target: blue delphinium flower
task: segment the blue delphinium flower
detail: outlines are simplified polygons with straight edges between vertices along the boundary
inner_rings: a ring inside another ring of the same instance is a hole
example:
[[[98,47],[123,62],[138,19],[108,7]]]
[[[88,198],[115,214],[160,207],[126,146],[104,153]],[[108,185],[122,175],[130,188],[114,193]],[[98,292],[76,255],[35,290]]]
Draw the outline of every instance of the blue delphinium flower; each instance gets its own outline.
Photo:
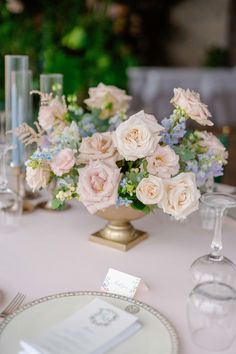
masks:
[[[130,206],[128,205],[132,204],[132,200],[130,200],[127,198],[123,198],[119,196],[116,201],[116,207],[123,206]]]
[[[161,133],[162,137],[162,141],[167,145],[173,146],[178,144],[180,139],[184,137],[186,133],[186,119],[183,117],[178,117],[177,118],[175,114],[173,114],[168,118],[164,118],[161,122],[162,126],[165,128]]]
[[[208,179],[216,177],[223,175],[223,166],[222,161],[217,158],[217,157],[211,149],[210,149],[205,153],[196,155],[196,159],[192,160],[186,162],[186,170],[192,172],[196,175],[196,180],[197,186],[201,186],[205,184]]]
[[[127,178],[122,178],[120,182],[120,186],[124,188],[125,186],[126,188],[127,182]]]
[[[94,119],[92,115],[90,114],[85,114],[83,118],[79,123],[79,127],[80,135],[83,137],[91,136],[93,134],[97,132],[95,125],[93,121]]]
[[[116,129],[122,122],[123,121],[121,116],[117,114],[117,115],[114,116],[109,119],[109,129],[107,130],[112,131],[116,130]]]
[[[41,150],[36,150],[31,157],[32,160],[45,160],[50,161],[52,159],[52,155],[50,150],[46,150],[40,151]]]

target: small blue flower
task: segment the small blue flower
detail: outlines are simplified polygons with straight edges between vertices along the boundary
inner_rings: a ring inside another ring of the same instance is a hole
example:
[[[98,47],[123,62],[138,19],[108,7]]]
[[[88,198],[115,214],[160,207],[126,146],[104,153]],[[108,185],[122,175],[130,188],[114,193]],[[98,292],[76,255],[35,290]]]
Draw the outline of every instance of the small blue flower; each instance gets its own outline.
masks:
[[[122,180],[121,178],[120,185],[120,186],[124,188],[125,186],[126,188],[127,182],[127,178],[123,178]]]
[[[186,123],[185,118],[181,119],[183,118],[181,117],[178,122],[176,117],[173,113],[169,118],[164,118],[161,123],[165,129],[161,132],[162,137],[162,141],[166,144],[171,146],[176,145],[178,144],[180,139],[184,137],[186,133]]]
[[[31,157],[32,160],[45,160],[50,161],[52,159],[52,155],[50,151],[49,150],[41,151],[37,150],[36,153],[35,151]]]
[[[132,202],[132,201],[127,198],[123,198],[119,196],[116,202],[116,207],[123,206],[128,206],[133,203]]]

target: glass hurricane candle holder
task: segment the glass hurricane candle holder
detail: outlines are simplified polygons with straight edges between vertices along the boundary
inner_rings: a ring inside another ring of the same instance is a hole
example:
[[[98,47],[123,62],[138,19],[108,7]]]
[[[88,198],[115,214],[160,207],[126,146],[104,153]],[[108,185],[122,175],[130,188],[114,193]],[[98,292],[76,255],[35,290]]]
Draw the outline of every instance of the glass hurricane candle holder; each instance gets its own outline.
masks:
[[[61,74],[41,74],[40,77],[40,90],[41,92],[50,94],[51,93],[54,95],[52,96],[57,96],[61,97],[63,93],[63,75]]]
[[[5,101],[6,123],[6,131],[14,131],[14,129],[18,127],[24,122],[29,122],[29,116],[31,113],[31,120],[32,118],[32,108],[30,94],[32,77],[32,73],[28,69],[28,56],[22,55],[5,55]],[[25,150],[22,144],[15,134],[11,135],[12,140],[10,144],[15,147],[12,151],[11,164],[14,167],[23,167],[25,160]]]

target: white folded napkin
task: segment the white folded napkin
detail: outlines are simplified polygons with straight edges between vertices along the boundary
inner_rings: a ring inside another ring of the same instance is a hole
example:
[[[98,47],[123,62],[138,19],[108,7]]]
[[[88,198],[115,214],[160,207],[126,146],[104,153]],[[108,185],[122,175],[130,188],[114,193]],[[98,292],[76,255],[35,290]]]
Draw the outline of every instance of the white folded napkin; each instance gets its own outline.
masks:
[[[22,349],[19,354],[102,354],[124,341],[137,332],[142,327],[137,317],[126,312],[102,300],[97,298],[74,314],[60,323],[49,329],[39,337],[34,339],[25,339],[20,341],[20,345]]]

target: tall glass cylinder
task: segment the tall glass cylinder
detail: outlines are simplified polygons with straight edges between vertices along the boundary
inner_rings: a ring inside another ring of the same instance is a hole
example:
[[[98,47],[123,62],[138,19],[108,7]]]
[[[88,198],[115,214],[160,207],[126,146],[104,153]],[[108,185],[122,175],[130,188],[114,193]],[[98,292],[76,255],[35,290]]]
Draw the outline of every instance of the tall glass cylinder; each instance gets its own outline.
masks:
[[[11,125],[11,120],[12,114],[11,116],[12,108],[12,75],[11,75],[13,71],[27,71],[29,67],[29,60],[28,56],[24,55],[6,55],[5,58],[5,101],[6,123],[6,128],[7,130],[11,130],[12,124]]]
[[[63,92],[63,75],[58,73],[56,74],[41,74],[40,77],[40,91],[44,93],[52,93],[54,97],[55,96],[62,96]]]
[[[0,111],[0,144],[3,143],[5,143],[6,139],[6,122],[5,113],[4,111]]]
[[[30,104],[31,100],[30,95],[30,84],[31,72],[27,71],[13,71],[11,74],[11,80],[12,84],[11,89],[11,131],[18,127],[24,122],[30,123],[30,111],[32,114],[32,108],[30,108]],[[12,154],[12,166],[23,166],[26,159],[25,152],[23,145],[20,141],[15,134],[12,134],[12,143],[14,147]]]
[[[32,118],[32,101],[30,95],[32,77],[32,73],[28,69],[28,56],[17,56],[7,55],[5,58],[5,101],[6,123],[6,130],[11,132],[18,127],[24,122],[29,122]],[[16,167],[20,167],[24,165],[25,159],[25,154],[23,146],[19,139],[18,139],[13,132],[10,136],[12,140],[7,142],[10,143],[15,147],[12,151],[11,166]]]

